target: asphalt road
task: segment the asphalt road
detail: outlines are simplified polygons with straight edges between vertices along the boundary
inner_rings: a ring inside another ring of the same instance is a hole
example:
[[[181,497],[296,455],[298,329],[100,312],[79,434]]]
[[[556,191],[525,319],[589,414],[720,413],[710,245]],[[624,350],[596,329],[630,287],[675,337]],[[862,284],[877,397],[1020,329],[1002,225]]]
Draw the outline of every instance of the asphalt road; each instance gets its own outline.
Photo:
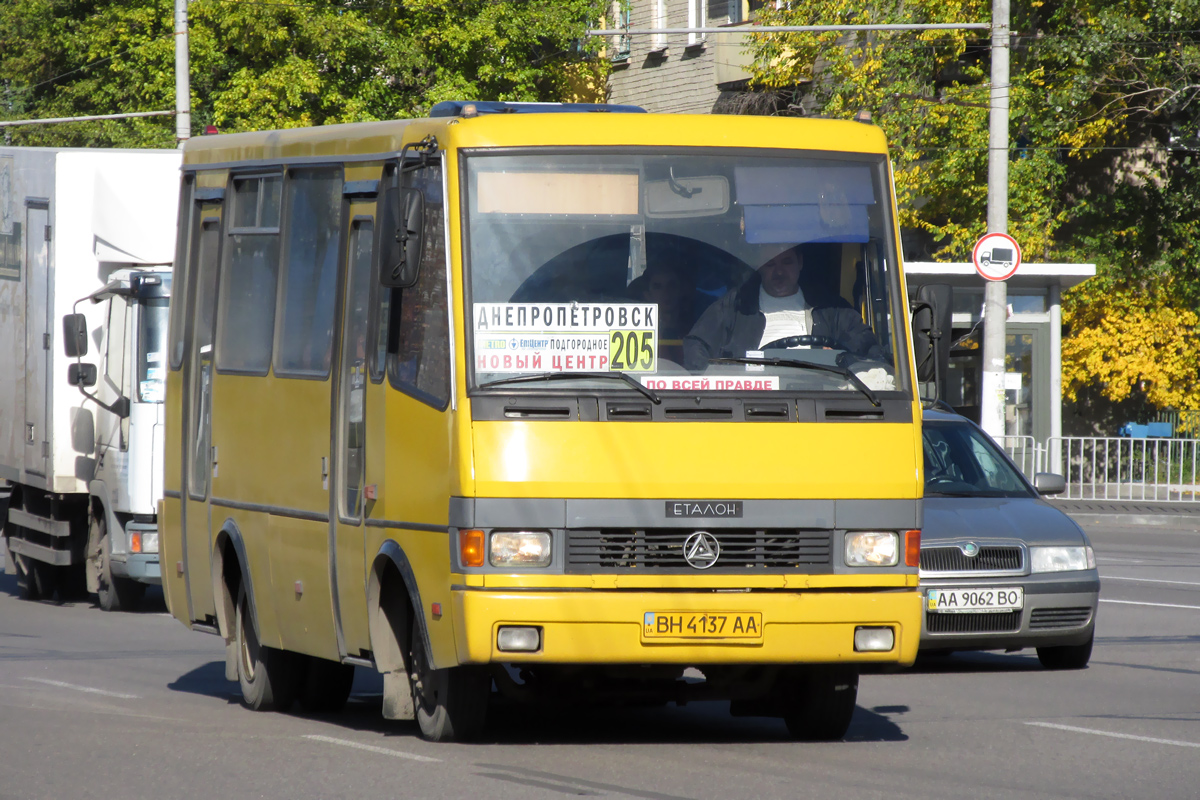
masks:
[[[377,682],[361,668],[346,712],[323,717],[250,712],[239,705],[237,685],[223,680],[223,649],[217,637],[188,631],[165,613],[160,594],[152,594],[143,613],[107,614],[86,603],[59,605],[20,601],[13,578],[0,575],[0,798],[334,798],[343,796],[554,799],[566,796],[665,798],[817,797],[868,798],[1078,797],[1195,798],[1200,791],[1200,532],[1091,526],[1103,581],[1096,647],[1088,670],[1047,673],[1032,654],[963,654],[920,662],[911,671],[863,676],[855,718],[845,743],[797,744],[788,739],[782,721],[728,717],[725,704],[699,703],[680,708],[534,711],[507,705],[496,709],[483,745],[432,745],[417,738],[413,724],[382,721]]]

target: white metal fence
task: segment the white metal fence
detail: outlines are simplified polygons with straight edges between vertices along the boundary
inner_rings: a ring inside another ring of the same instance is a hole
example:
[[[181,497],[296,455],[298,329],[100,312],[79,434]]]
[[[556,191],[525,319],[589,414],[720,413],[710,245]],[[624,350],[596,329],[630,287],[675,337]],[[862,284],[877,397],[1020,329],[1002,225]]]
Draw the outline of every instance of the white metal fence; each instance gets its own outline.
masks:
[[[1005,436],[1002,446],[1024,474],[1031,479],[1038,472],[1056,472],[1066,477],[1067,490],[1059,499],[1131,501],[1200,502],[1200,439],[1182,439],[1107,437],[1052,437],[1042,445],[1029,436]]]

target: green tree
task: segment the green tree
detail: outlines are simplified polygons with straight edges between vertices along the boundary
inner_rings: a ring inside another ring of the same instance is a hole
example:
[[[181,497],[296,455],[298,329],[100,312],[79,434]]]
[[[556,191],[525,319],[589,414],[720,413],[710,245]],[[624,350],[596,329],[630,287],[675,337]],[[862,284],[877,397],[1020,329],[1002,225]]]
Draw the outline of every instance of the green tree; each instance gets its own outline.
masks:
[[[435,102],[446,99],[558,100],[577,91],[580,83],[603,86],[593,76],[603,64],[590,56],[599,43],[584,43],[583,31],[604,13],[601,0],[280,0],[193,0],[189,7],[193,130],[211,123],[228,132],[424,115]],[[75,116],[174,108],[173,0],[16,0],[0,7],[0,118]],[[170,146],[173,142],[174,120],[159,118],[23,127],[12,131],[14,145]]]

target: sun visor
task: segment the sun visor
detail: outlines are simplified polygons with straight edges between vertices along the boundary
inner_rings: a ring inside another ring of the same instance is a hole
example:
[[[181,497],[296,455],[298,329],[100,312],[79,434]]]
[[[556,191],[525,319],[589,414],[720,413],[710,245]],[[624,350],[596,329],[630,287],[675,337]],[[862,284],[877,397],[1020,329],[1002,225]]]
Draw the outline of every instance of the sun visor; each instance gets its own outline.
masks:
[[[735,169],[735,187],[738,203],[743,206],[746,241],[750,244],[828,242],[865,242],[869,240],[869,221],[867,207],[876,202],[870,167],[857,165],[813,166],[784,167],[739,167]]]
[[[177,204],[164,202],[162,198],[177,196],[178,176],[174,171],[157,170],[135,175],[125,172],[114,175],[98,169],[95,175],[93,215],[93,251],[99,261],[139,264],[169,264],[174,260]]]

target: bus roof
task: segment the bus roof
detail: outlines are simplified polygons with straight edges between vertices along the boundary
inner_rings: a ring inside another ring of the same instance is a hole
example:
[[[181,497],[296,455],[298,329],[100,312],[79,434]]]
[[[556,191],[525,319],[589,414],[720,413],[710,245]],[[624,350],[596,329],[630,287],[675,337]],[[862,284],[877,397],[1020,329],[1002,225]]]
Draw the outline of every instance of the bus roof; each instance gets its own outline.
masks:
[[[184,168],[227,166],[244,162],[365,160],[371,156],[388,157],[399,152],[405,143],[413,143],[433,134],[443,149],[513,147],[696,147],[791,149],[884,154],[888,143],[879,127],[857,122],[818,119],[727,115],[522,113],[483,115],[471,118],[450,117],[369,122],[196,137],[185,143]]]

